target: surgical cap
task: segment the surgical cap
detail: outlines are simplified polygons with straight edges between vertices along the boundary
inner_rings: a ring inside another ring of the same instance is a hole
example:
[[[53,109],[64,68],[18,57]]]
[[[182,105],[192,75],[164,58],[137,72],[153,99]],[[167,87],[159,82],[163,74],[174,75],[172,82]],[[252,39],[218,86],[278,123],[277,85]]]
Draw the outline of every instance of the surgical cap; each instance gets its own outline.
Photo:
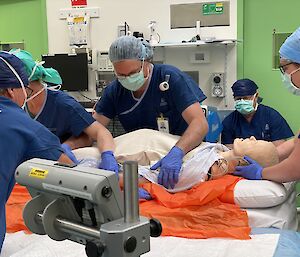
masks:
[[[58,85],[58,84],[62,84],[62,80],[59,74],[55,69],[51,68],[45,68],[43,67],[41,62],[34,61],[32,55],[28,52],[24,50],[17,49],[13,49],[9,52],[11,53],[18,57],[23,63],[25,67],[26,74],[30,81],[43,80],[41,81],[47,82]]]
[[[0,88],[17,88],[21,87],[23,82],[24,87],[28,85],[28,76],[27,76],[25,71],[24,66],[20,59],[13,55],[7,52],[1,51],[0,52]]]
[[[232,88],[234,98],[235,97],[243,96],[247,96],[254,95],[257,91],[258,87],[255,82],[249,79],[242,79],[236,81],[231,88]]]
[[[153,55],[153,50],[149,43],[145,40],[131,36],[122,36],[118,38],[111,44],[109,51],[109,57],[112,63],[120,61],[130,59],[137,60],[148,60],[152,59]]]
[[[293,34],[288,37],[282,45],[279,51],[280,55],[280,57],[293,62],[300,64],[300,26]]]

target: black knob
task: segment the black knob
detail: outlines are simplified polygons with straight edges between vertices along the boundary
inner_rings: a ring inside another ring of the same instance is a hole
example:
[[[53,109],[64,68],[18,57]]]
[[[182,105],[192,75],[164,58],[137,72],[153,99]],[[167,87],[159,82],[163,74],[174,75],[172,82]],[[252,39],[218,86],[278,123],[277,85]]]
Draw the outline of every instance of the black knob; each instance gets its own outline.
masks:
[[[108,198],[112,195],[112,191],[111,187],[107,186],[104,186],[102,189],[102,196],[106,198]]]
[[[86,255],[89,257],[101,257],[104,251],[104,246],[100,241],[92,240],[91,241],[87,241],[85,248]]]
[[[162,231],[162,226],[159,220],[155,219],[150,219],[150,236],[153,237],[159,237],[161,235]]]
[[[219,76],[215,76],[213,79],[214,82],[216,83],[220,83],[221,79]]]
[[[129,237],[124,243],[124,250],[129,253],[133,252],[136,248],[137,242],[136,238],[133,236]]]

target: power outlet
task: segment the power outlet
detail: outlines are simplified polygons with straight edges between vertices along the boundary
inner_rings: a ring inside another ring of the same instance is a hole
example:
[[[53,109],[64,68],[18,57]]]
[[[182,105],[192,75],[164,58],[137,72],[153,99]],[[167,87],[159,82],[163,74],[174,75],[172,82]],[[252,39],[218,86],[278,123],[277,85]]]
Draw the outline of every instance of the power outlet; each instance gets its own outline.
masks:
[[[211,79],[211,83],[212,97],[225,97],[225,92],[224,77],[224,73],[213,73]]]

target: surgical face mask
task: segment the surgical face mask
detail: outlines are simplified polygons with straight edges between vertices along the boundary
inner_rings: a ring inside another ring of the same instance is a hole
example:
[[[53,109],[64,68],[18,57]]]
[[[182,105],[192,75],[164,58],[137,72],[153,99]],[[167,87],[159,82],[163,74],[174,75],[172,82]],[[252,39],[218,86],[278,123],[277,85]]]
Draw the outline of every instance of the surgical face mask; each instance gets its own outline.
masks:
[[[282,80],[283,84],[287,89],[289,92],[295,95],[300,95],[300,89],[293,84],[291,77],[291,75],[300,70],[300,68],[297,69],[291,73],[290,74],[284,73],[283,74],[281,73]]]
[[[240,113],[244,115],[250,114],[250,113],[254,112],[256,108],[253,107],[254,102],[253,98],[252,100],[248,100],[240,99],[241,100],[236,100],[235,103],[235,109]]]
[[[144,60],[143,63],[141,70],[138,72],[129,76],[124,77],[119,76],[118,79],[122,86],[127,89],[131,91],[136,91],[142,87],[147,79],[148,78],[144,78],[143,68],[144,66]]]

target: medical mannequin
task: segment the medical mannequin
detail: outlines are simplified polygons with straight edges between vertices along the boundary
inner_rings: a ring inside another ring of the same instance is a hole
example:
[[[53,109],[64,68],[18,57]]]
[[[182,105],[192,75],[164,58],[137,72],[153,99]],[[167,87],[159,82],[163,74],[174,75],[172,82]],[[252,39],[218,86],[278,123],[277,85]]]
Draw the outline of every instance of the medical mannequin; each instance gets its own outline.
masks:
[[[183,167],[179,176],[179,180],[174,189],[165,189],[173,193],[188,189],[199,183],[207,180],[216,179],[228,173],[232,173],[237,165],[247,165],[243,158],[246,155],[250,156],[264,166],[264,167],[274,165],[278,162],[278,158],[276,148],[273,143],[256,139],[252,137],[249,139],[236,139],[234,142],[234,149],[230,150],[226,147],[220,144],[207,143],[203,143],[198,147],[184,157]],[[157,183],[158,171],[149,170],[150,165],[163,157],[165,153],[176,143],[178,136],[171,135],[154,130],[142,129],[115,138],[116,148],[116,158],[119,163],[129,160],[138,161],[139,167],[140,183],[150,182]],[[97,160],[97,156],[91,152],[84,155],[79,153],[86,151],[79,148],[75,154],[80,159],[84,159],[84,156],[93,157]],[[119,179],[121,186],[123,182],[121,172]]]

